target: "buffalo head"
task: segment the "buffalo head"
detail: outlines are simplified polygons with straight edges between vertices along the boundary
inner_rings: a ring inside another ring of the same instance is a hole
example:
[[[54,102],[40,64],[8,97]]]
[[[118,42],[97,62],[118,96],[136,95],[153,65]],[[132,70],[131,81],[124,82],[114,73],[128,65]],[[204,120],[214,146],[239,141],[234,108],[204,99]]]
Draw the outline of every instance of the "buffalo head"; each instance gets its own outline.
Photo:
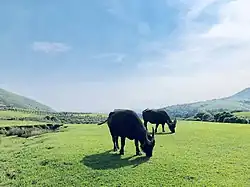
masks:
[[[142,150],[146,155],[148,157],[152,157],[153,147],[154,149],[155,144],[154,129],[152,126],[152,136],[148,134],[148,131],[146,134],[144,143],[140,146]]]
[[[172,122],[168,125],[169,129],[172,133],[175,133],[176,124],[177,122],[176,117],[173,122]]]

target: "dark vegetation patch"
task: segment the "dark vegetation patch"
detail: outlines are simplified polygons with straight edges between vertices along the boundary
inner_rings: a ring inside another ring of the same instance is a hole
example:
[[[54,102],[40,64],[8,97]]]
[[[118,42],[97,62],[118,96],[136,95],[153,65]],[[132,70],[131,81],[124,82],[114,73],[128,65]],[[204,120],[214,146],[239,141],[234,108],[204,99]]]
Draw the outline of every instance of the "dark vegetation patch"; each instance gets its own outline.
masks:
[[[53,149],[55,147],[51,146],[49,146],[45,148],[49,149]]]
[[[50,160],[46,160],[48,159],[44,160],[39,163],[41,166],[45,166],[49,164]]]
[[[196,178],[192,176],[185,176],[184,179],[189,180],[194,180]]]
[[[44,166],[61,167],[74,165],[72,163],[68,162],[62,162],[56,159],[45,159],[41,161],[40,160],[39,165]]]
[[[14,170],[10,170],[12,171],[7,171],[6,173],[6,177],[12,180],[12,179],[16,179],[17,175],[21,173],[21,171],[19,170],[14,171],[16,170]]]
[[[42,134],[50,132],[56,132],[64,125],[60,124],[43,124],[41,125],[36,125],[32,126],[28,125],[5,127],[0,127],[0,134],[3,134],[7,136],[15,136],[19,137],[26,138]]]
[[[14,109],[8,108],[10,109],[5,109],[5,111],[13,111],[13,115],[16,112],[21,112],[26,113],[31,115],[27,116],[2,116],[1,115],[0,120],[7,120],[12,121],[10,120],[17,121],[35,121],[47,123],[54,123],[73,124],[95,124],[105,120],[106,116],[105,115],[88,113],[84,113],[66,112],[53,112],[33,111],[18,109]]]
[[[197,113],[193,116],[185,119],[185,120],[192,121],[202,121],[211,122],[228,123],[232,123],[245,124],[249,124],[250,122],[249,118],[237,116],[232,112],[223,111],[223,112],[214,113],[206,112],[199,112]]]

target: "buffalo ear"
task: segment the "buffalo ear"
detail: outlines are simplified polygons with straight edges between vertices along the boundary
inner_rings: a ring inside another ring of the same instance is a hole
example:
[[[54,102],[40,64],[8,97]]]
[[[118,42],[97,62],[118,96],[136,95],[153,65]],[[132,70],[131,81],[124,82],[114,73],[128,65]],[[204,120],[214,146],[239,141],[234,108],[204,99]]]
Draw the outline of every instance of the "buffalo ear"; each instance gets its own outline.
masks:
[[[145,145],[146,143],[149,144],[151,143],[148,138],[148,133],[146,131],[145,137],[145,141],[147,141],[143,144]]]
[[[173,122],[173,124],[175,127],[177,122],[176,118],[175,118]]]

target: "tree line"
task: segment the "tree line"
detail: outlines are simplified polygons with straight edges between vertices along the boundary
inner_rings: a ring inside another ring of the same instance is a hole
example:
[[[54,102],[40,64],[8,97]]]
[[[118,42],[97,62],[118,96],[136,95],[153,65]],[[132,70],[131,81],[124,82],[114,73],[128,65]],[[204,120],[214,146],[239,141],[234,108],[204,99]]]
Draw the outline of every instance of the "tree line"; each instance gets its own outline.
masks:
[[[187,118],[184,120],[195,121],[203,121],[212,122],[229,123],[234,123],[245,124],[249,124],[250,122],[250,120],[244,117],[240,117],[235,115],[234,114],[235,111],[230,112],[226,111],[222,111],[224,112],[213,113],[207,112],[200,112],[198,113],[192,117]]]

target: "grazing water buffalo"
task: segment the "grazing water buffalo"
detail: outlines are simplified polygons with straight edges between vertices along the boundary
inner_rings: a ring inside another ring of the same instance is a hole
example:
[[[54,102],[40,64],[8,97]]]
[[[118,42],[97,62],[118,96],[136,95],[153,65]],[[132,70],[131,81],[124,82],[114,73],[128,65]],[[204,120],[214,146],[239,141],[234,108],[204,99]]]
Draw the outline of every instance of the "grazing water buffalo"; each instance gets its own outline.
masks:
[[[165,132],[164,125],[165,127],[165,123],[167,123],[170,131],[173,133],[175,133],[175,129],[177,121],[176,118],[172,122],[169,116],[165,110],[161,109],[150,109],[146,108],[142,113],[145,128],[147,129],[147,123],[149,122],[153,124],[156,124],[155,133],[157,133],[157,129],[160,123],[161,125],[162,123],[162,132]]]
[[[107,122],[110,132],[114,146],[114,151],[117,151],[119,149],[118,140],[119,135],[121,138],[121,144],[120,155],[123,155],[124,153],[125,139],[127,138],[134,141],[136,149],[136,155],[141,155],[141,153],[139,147],[139,143],[140,141],[140,146],[143,152],[145,152],[145,153],[147,157],[151,157],[152,155],[153,149],[155,145],[154,130],[154,128],[152,128],[152,136],[148,133],[139,117],[134,111],[126,109],[118,109],[120,110],[115,110],[112,112],[110,112],[108,118],[104,121],[96,125],[100,125],[106,122]]]

